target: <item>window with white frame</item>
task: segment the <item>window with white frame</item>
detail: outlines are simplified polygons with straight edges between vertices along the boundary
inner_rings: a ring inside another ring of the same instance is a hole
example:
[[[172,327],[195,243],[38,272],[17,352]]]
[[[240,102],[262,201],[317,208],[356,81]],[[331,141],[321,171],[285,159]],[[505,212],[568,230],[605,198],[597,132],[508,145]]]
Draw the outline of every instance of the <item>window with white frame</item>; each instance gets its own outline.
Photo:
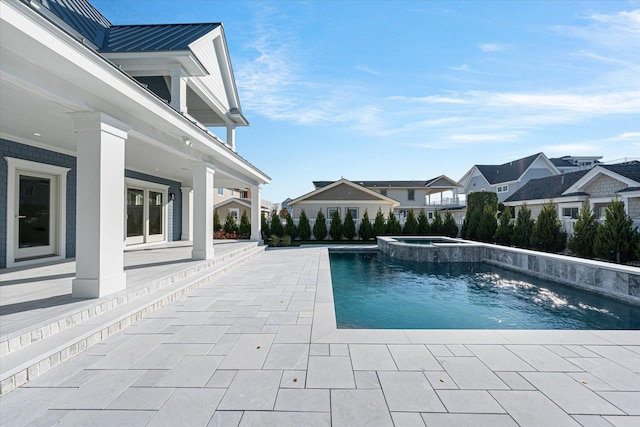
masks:
[[[229,211],[231,215],[234,219],[237,224],[238,222],[240,217],[239,214],[239,208],[230,208]]]
[[[336,207],[331,207],[333,208],[327,208],[327,219],[331,219],[336,211],[340,216],[340,208]]]
[[[221,196],[224,195],[224,188],[218,188],[217,190],[217,194]]]
[[[407,192],[407,200],[413,201],[414,199],[415,201],[415,190],[413,189],[408,189]]]
[[[562,209],[562,216],[566,218],[578,219],[579,208],[577,207],[566,207]]]
[[[498,186],[497,188],[497,192],[500,193],[504,192],[508,192],[508,185],[504,185],[502,186]]]
[[[353,220],[354,218],[354,220],[358,219],[358,208],[347,208],[346,211],[350,213]]]

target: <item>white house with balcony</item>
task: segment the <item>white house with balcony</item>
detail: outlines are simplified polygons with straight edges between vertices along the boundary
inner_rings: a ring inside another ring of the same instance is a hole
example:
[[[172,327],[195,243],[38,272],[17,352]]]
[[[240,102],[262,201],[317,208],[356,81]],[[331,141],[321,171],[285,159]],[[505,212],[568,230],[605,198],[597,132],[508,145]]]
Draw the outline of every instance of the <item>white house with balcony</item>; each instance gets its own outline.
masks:
[[[126,246],[191,239],[193,259],[213,258],[213,200],[215,187],[250,189],[252,239],[260,240],[260,190],[271,178],[237,154],[235,128],[249,124],[242,113],[224,31],[221,23],[113,25],[86,0],[2,0],[0,4],[0,186],[0,268],[24,266],[75,257],[77,263],[72,295],[80,297],[99,297],[124,289],[123,251]],[[221,127],[226,134],[226,142],[211,131]]]

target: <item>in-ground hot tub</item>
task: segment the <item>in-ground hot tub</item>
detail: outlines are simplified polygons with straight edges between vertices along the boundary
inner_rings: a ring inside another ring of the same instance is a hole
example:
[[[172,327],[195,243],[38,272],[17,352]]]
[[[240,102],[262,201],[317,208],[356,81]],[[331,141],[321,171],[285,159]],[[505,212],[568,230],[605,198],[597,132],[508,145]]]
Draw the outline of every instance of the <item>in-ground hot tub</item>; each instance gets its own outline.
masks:
[[[395,258],[412,261],[433,262],[479,262],[483,261],[484,255],[484,245],[479,243],[442,236],[378,236],[377,241],[378,249],[383,253]]]

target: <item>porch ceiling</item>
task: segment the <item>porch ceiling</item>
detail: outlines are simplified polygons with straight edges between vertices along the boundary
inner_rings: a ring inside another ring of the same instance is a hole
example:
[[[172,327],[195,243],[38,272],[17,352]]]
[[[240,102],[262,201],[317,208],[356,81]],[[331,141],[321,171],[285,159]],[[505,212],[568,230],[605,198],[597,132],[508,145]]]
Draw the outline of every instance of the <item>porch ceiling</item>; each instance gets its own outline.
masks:
[[[75,156],[77,148],[73,121],[69,114],[83,107],[71,104],[68,99],[56,99],[51,95],[25,89],[12,82],[10,77],[3,72],[0,82],[0,134],[3,138]],[[132,170],[181,182],[185,186],[192,186],[192,163],[198,161],[198,155],[192,147],[188,147],[182,139],[173,138],[160,134],[155,139],[133,129],[129,134],[125,147],[125,167]],[[246,187],[247,183],[234,177],[233,172],[221,168],[216,170],[215,185],[236,188]]]

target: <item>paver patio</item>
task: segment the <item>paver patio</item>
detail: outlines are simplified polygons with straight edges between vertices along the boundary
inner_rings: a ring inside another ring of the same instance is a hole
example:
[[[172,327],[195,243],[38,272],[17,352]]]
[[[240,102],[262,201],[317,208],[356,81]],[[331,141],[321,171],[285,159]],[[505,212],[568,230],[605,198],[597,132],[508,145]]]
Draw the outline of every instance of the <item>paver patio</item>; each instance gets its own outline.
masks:
[[[3,426],[41,425],[240,426],[392,426],[553,426],[627,426],[640,424],[640,331],[337,330],[333,310],[328,253],[326,248],[305,248],[268,250],[102,342],[0,398],[0,421]]]

